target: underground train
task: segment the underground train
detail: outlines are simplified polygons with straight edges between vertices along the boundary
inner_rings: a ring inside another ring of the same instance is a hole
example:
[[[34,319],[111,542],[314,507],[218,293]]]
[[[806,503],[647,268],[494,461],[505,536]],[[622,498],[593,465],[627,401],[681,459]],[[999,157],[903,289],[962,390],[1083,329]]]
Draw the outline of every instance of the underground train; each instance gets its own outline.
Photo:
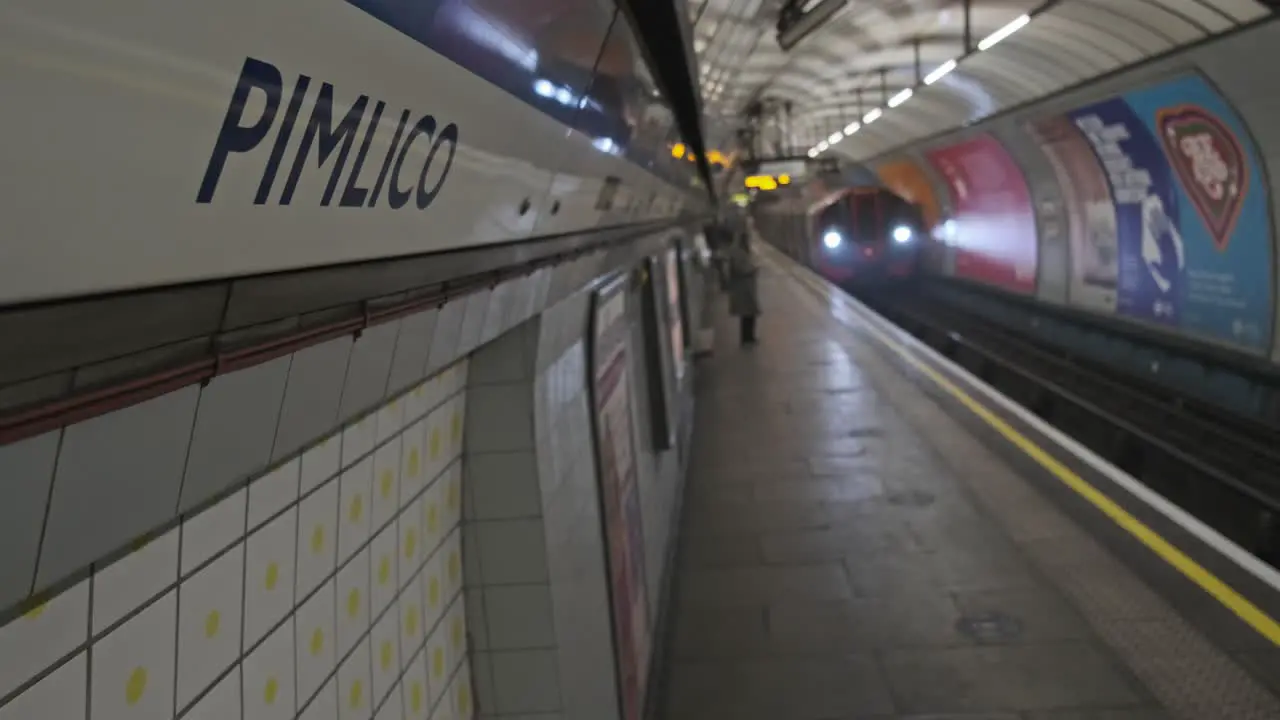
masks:
[[[763,206],[756,215],[757,224],[771,241],[827,279],[843,286],[857,288],[898,284],[916,277],[926,228],[919,208],[887,189],[878,187],[846,187],[826,194],[815,202],[805,202],[796,196]]]

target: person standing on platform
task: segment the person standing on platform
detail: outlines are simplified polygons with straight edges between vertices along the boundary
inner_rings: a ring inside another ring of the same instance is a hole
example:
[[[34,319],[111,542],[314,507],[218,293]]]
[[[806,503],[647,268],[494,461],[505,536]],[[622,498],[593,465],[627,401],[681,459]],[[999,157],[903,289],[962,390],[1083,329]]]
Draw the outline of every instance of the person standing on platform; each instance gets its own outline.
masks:
[[[728,286],[730,313],[740,319],[740,341],[743,346],[757,343],[756,330],[756,323],[760,310],[757,285],[758,267],[755,262],[749,244],[748,233],[744,231],[736,234],[728,253]]]

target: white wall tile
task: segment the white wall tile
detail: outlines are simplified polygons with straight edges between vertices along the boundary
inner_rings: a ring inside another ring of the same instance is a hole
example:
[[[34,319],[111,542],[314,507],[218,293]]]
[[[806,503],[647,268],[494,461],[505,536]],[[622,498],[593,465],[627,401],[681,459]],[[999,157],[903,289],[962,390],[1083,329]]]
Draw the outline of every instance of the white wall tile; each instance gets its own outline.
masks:
[[[426,646],[426,661],[428,676],[428,688],[431,701],[433,706],[446,701],[449,677],[448,672],[448,629],[444,622],[438,624],[429,634]]]
[[[428,714],[430,710],[430,699],[427,687],[426,666],[424,660],[425,653],[420,651],[414,654],[404,675],[402,685],[404,714],[405,720],[428,720]]]
[[[241,671],[238,666],[225,676],[183,716],[183,720],[242,720],[241,689]]]
[[[6,695],[35,676],[51,664],[64,657],[87,641],[89,636],[89,581],[85,580],[30,610],[25,614],[0,627],[0,695]]]
[[[293,720],[296,706],[293,624],[291,620],[283,624],[264,641],[260,646],[246,657],[243,663],[243,694],[244,720]]]
[[[371,716],[371,659],[368,639],[366,637],[340,666],[338,674],[339,704],[339,720],[369,720]]]
[[[412,506],[399,516],[397,523],[399,543],[398,562],[398,581],[400,585],[407,583],[416,573],[418,569],[422,564],[424,551],[421,539],[421,513],[416,511],[416,506]]]
[[[456,299],[445,304],[439,311],[428,356],[427,368],[429,372],[444,367],[459,356],[458,346],[466,303],[464,299]]]
[[[340,701],[338,683],[336,676],[325,685],[321,691],[301,713],[299,720],[339,720],[338,706]]]
[[[345,654],[368,630],[370,621],[369,604],[369,555],[367,548],[357,553],[349,563],[338,571],[336,587],[337,591],[337,651],[339,656]]]
[[[337,650],[335,627],[336,605],[334,580],[329,580],[298,608],[295,618],[297,683],[299,702],[305,701],[313,695],[336,668]]]
[[[407,583],[397,598],[394,612],[399,624],[400,636],[400,670],[406,669],[412,656],[423,643],[426,636],[425,617],[423,606],[423,593],[421,585],[421,574],[418,573]]]
[[[556,644],[555,628],[552,615],[550,586],[544,584],[489,586],[484,589],[484,605],[488,635],[488,647],[495,650],[553,648]]]
[[[528,520],[488,521],[477,523],[479,559],[485,584],[506,584],[547,582],[548,578],[545,543],[541,521],[535,519]]]
[[[559,682],[556,654],[551,650],[495,652],[491,654],[497,712],[506,714],[553,711],[560,709]]]
[[[305,494],[324,481],[338,474],[341,455],[341,434],[337,433],[324,439],[304,453],[301,458],[300,485],[300,493]]]
[[[531,448],[533,441],[532,415],[533,411],[532,394],[528,385],[515,384],[498,386],[479,386],[470,388],[467,393],[468,414],[473,420],[466,427],[469,448],[476,453],[520,451]],[[475,418],[484,418],[478,423]]]
[[[431,309],[403,318],[400,334],[397,339],[388,386],[390,391],[394,393],[421,379],[425,366],[438,311]]]
[[[91,677],[91,701],[95,720],[172,720],[174,706],[174,660],[177,620],[177,592],[170,592],[97,642],[93,647]]]
[[[438,549],[428,560],[423,569],[420,580],[423,600],[424,620],[424,630],[429,631],[436,625],[443,616],[446,605],[446,584],[445,571],[446,553]]]
[[[134,551],[96,572],[93,581],[93,633],[98,634],[151,598],[176,583],[178,576],[180,530],[176,528],[159,537],[138,545]]]
[[[491,290],[486,288],[467,295],[464,301],[465,305],[464,318],[459,335],[458,346],[458,355],[466,355],[476,348],[479,342],[483,323],[492,294]]]
[[[399,434],[405,425],[405,405],[398,396],[385,403],[376,411],[377,423],[376,443],[382,444],[395,435]]]
[[[382,704],[379,706],[375,715],[375,720],[403,720],[404,714],[401,701],[402,697],[402,691],[398,683],[396,684],[390,694],[382,699]]]
[[[371,452],[374,448],[377,431],[377,418],[375,413],[369,413],[345,427],[342,434],[341,468],[348,468],[359,459]]]
[[[455,673],[450,695],[456,720],[472,720],[475,716],[475,704],[472,692],[472,673],[470,664],[465,658]]]
[[[369,556],[373,567],[373,575],[369,601],[371,613],[376,616],[393,602],[398,590],[397,555],[399,547],[397,537],[397,525],[393,522],[376,534],[370,544]],[[382,572],[385,566],[386,571],[385,580]]]
[[[26,597],[32,586],[37,566],[37,557],[61,431],[54,431],[6,445],[0,446],[0,491],[6,500],[0,504],[0,546],[6,548],[0,556],[0,606],[7,606]]]
[[[273,459],[289,457],[301,448],[330,430],[337,420],[340,400],[353,341],[349,335],[294,352],[272,455]]]
[[[248,524],[251,529],[257,527],[281,510],[297,500],[299,491],[300,458],[295,458],[284,463],[262,477],[252,482],[249,487],[249,507]]]
[[[241,624],[244,572],[244,546],[240,544],[182,583],[179,589],[177,690],[178,708],[186,707],[224,671],[241,658]]]
[[[526,450],[507,453],[494,453],[473,455],[467,460],[466,479],[474,505],[471,509],[472,517],[478,520],[525,518],[541,515],[541,494],[538,486],[537,463],[534,451]]]
[[[353,417],[372,407],[385,397],[396,340],[401,324],[399,319],[368,328],[355,340],[347,369],[342,395],[339,417],[344,419]]]
[[[87,704],[87,653],[81,653],[42,679],[11,702],[0,708],[0,720],[85,720]]]
[[[438,551],[444,558],[444,569],[443,573],[445,604],[451,602],[455,595],[460,594],[462,589],[464,580],[462,563],[461,528],[455,527],[453,531],[447,536]]]
[[[338,530],[339,562],[343,562],[367,542],[370,530],[373,486],[373,459],[370,455],[341,473]]]
[[[375,621],[370,633],[370,646],[372,654],[372,688],[373,694],[371,701],[376,706],[390,693],[399,675],[399,624],[396,612],[387,612]]]
[[[297,518],[297,509],[290,509],[250,536],[247,543],[245,589],[244,647],[249,648],[257,642],[294,607]]]
[[[64,431],[38,570],[37,589],[46,587],[124,544],[174,517],[199,391],[198,386],[191,386],[119,411],[70,426]]]
[[[302,598],[333,572],[336,560],[338,535],[339,489],[340,481],[335,477],[301,501],[298,507],[298,545],[296,578],[296,596]]]
[[[374,489],[371,507],[372,528],[377,529],[392,519],[399,510],[400,438],[396,437],[374,451]]]
[[[241,489],[207,509],[185,519],[181,527],[181,558],[180,571],[184,576],[233,543],[241,540],[245,534],[248,490]]]
[[[290,357],[286,356],[213,378],[201,391],[191,446],[182,485],[181,510],[190,509],[261,469],[269,462],[291,362]]]

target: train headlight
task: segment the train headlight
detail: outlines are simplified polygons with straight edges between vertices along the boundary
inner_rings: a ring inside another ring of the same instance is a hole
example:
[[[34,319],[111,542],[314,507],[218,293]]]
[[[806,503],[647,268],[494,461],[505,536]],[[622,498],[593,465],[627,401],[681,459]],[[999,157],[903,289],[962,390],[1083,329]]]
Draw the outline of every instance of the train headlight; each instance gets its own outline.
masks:
[[[834,230],[828,230],[823,237],[823,243],[826,248],[833,250],[839,247],[843,242],[843,238],[840,233]]]
[[[911,241],[913,234],[911,229],[903,224],[894,228],[892,232],[892,236],[895,242],[902,244]]]

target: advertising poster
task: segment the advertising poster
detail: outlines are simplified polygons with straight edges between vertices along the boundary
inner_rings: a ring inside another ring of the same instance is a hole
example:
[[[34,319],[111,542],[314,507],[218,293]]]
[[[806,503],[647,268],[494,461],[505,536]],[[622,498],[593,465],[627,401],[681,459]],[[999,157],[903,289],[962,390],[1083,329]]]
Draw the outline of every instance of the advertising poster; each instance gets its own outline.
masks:
[[[637,471],[634,454],[627,339],[629,334],[626,312],[626,276],[597,291],[593,311],[592,384],[595,407],[595,431],[599,465],[600,498],[608,562],[616,658],[623,720],[642,720],[650,647],[647,582],[645,575],[645,555]]]
[[[918,164],[908,158],[889,162],[879,166],[877,172],[883,184],[899,196],[920,207],[925,221],[931,231],[941,222],[942,211],[929,178]]]
[[[666,276],[667,316],[670,329],[670,338],[673,367],[678,387],[682,381],[685,369],[685,332],[683,322],[683,309],[681,297],[680,252],[678,247],[669,250],[666,255]]]
[[[1067,223],[1071,265],[1068,280],[1068,298],[1070,303],[1102,312],[1115,312],[1119,271],[1116,220],[1106,171],[1092,150],[1089,141],[1067,117],[1055,116],[1030,123],[1027,129],[1033,140],[1039,144],[1053,169],[1060,191]]]
[[[1241,122],[1225,101],[1199,76],[1187,76],[1075,109],[1061,117],[1082,139],[1046,152],[1090,152],[1104,172],[1110,203],[1094,201],[1086,207],[1086,233],[1073,233],[1072,253],[1086,257],[1073,263],[1073,285],[1086,286],[1109,274],[1093,256],[1114,256],[1116,283],[1116,313],[1260,351],[1269,346],[1271,323],[1272,242],[1266,193],[1257,156]],[[1114,224],[1114,242],[1105,237]],[[1115,250],[1096,252],[1111,243]],[[1086,164],[1077,157],[1072,167]]]
[[[1028,187],[1020,169],[1000,143],[991,135],[981,135],[962,143],[929,151],[926,156],[948,186],[954,215],[955,276],[984,283],[1015,292],[1029,294],[1035,291],[1038,245],[1035,218]]]

